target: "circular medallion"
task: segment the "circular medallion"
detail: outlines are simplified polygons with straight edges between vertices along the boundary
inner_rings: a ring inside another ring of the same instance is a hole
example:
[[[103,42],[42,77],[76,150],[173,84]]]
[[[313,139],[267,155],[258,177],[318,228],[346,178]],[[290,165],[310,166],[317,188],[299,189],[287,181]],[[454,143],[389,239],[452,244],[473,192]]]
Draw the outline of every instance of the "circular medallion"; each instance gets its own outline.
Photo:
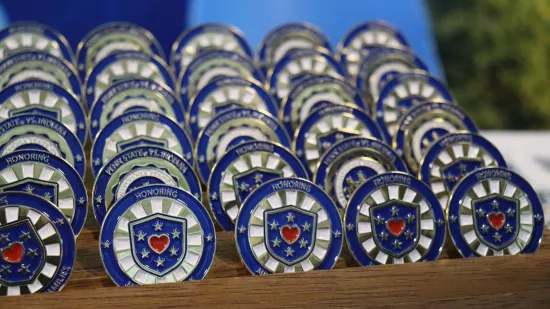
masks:
[[[102,60],[91,70],[86,79],[84,86],[86,93],[86,104],[89,109],[97,98],[103,94],[109,87],[121,81],[137,79],[147,79],[174,89],[174,79],[172,74],[163,60],[157,56],[145,54],[141,52],[127,51],[121,51],[111,54]]]
[[[374,176],[358,188],[349,201],[344,218],[344,224],[346,228],[346,239],[351,252],[354,257],[360,265],[365,266],[384,264],[395,264],[410,263],[436,260],[439,256],[444,243],[446,230],[444,213],[436,197],[426,185],[411,175],[399,172],[391,172]]]
[[[110,54],[120,51],[136,51],[165,58],[163,50],[160,44],[155,38],[151,32],[135,24],[120,22],[107,23],[95,28],[86,35],[79,44],[76,53],[76,67],[81,78],[84,79],[91,69]]]
[[[381,92],[377,102],[373,109],[373,113],[386,141],[391,144],[393,138],[397,132],[400,119],[405,114],[413,107],[428,101],[445,101],[452,102],[454,101],[448,89],[443,83],[431,76],[419,71],[412,73],[404,73],[393,79],[388,82]]]
[[[21,150],[0,157],[0,192],[21,192],[36,195],[52,203],[59,208],[70,224],[76,237],[82,229],[86,219],[88,203],[86,189],[82,179],[74,169],[65,160],[44,151],[34,150]]]
[[[343,71],[338,63],[328,54],[324,51],[312,49],[294,49],[286,53],[268,74],[268,79],[269,83],[268,88],[278,102],[282,102],[289,94],[294,86],[306,78],[315,75],[329,75],[333,74],[339,76],[343,76]]]
[[[451,237],[460,254],[465,257],[512,255],[523,253],[533,253],[538,250],[544,231],[544,214],[539,198],[530,184],[519,175],[504,168],[496,167],[490,167],[477,170],[465,176],[456,186],[449,200],[447,212],[447,218]]]
[[[427,67],[422,60],[411,51],[407,49],[399,48],[384,48],[371,53],[364,60],[361,64],[355,82],[356,87],[364,94],[368,101],[371,108],[375,105],[378,99],[380,92],[389,81],[403,73],[409,73],[416,70],[420,70],[427,71]]]
[[[365,113],[353,107],[342,105],[332,105],[315,110],[309,115],[296,132],[293,144],[293,151],[308,170],[311,176],[316,170],[318,162],[323,154],[338,141],[351,136],[356,136],[371,137],[382,140],[382,136],[379,129],[373,120]]]
[[[235,27],[223,24],[209,23],[203,23],[188,30],[182,33],[175,42],[172,47],[170,62],[171,67],[174,68],[177,75],[187,67],[197,57],[203,53],[210,51],[219,50],[231,51],[246,57],[252,57],[252,51],[246,39],[240,30]]]
[[[24,51],[43,51],[55,57],[66,60],[72,63],[74,58],[73,52],[67,40],[62,34],[55,30],[42,24],[34,22],[15,22],[0,31],[0,61],[5,58]]]
[[[6,58],[0,63],[0,91],[13,84],[30,79],[51,82],[69,91],[81,100],[82,97],[81,82],[76,72],[72,66],[68,61],[57,58],[47,53],[34,51],[29,51],[16,54]]]
[[[371,52],[376,51],[382,48],[394,48],[407,47],[408,43],[404,36],[396,29],[392,26],[384,22],[378,21],[372,21],[359,24],[351,29],[342,39],[339,43],[338,48],[340,55],[340,60],[342,64],[346,69],[349,79],[354,80],[360,69],[360,65],[363,61]]]
[[[239,108],[247,108],[256,110],[276,117],[278,113],[277,103],[274,99],[261,85],[256,82],[238,77],[222,77],[207,85],[201,89],[193,100],[189,110],[189,127],[192,138],[196,140],[201,130],[218,114],[230,109]]]
[[[214,217],[223,229],[235,231],[234,224],[243,201],[257,188],[264,183],[277,178],[288,177],[308,178],[306,170],[297,158],[286,148],[271,142],[250,141],[239,145],[226,152],[214,167],[208,182],[208,196]]]
[[[332,200],[323,190],[307,180],[296,178],[281,178],[269,181],[250,194],[243,204],[236,222],[235,232],[238,251],[243,262],[250,272],[256,275],[261,275],[274,273],[301,272],[315,270],[332,269],[336,263],[343,245],[342,224],[338,211]]]
[[[38,115],[24,115],[20,116],[13,116],[0,123],[0,156],[4,156],[18,150],[39,150],[48,152],[67,161],[78,173],[83,180],[85,176],[86,166],[86,158],[82,145],[76,136],[66,127],[60,122],[51,118]]]
[[[419,178],[431,188],[438,198],[442,207],[447,207],[448,200],[451,193],[462,178],[468,174],[478,169],[485,167],[507,167],[506,162],[497,148],[486,139],[480,135],[469,132],[463,131],[445,135],[431,146],[424,156],[421,162],[419,174]]]
[[[216,237],[213,223],[203,205],[189,193],[179,188],[163,185],[151,185],[134,190],[117,201],[107,215],[101,229],[100,240],[100,250],[105,269],[113,281],[119,286],[139,284],[150,284],[202,279],[206,276],[214,258],[216,243]]]
[[[30,194],[15,192],[0,193],[0,243],[2,254],[0,261],[0,295],[9,296],[45,292],[58,292],[65,286],[72,272],[75,263],[76,247],[74,235],[69,223],[57,207],[45,200]]]
[[[98,134],[94,142],[91,154],[93,175],[97,175],[100,169],[119,153],[136,146],[153,146],[160,147],[175,153],[189,162],[193,162],[193,148],[189,138],[183,129],[167,117],[157,113],[149,112],[129,112],[118,117],[110,121]]]
[[[290,139],[287,133],[280,123],[273,117],[255,110],[240,108],[229,110],[219,114],[209,122],[207,126],[201,131],[196,143],[196,165],[201,181],[206,184],[209,178],[214,164],[231,148],[244,142],[253,140],[258,141],[272,141],[281,144],[282,146],[290,149]]]
[[[185,124],[185,113],[180,100],[168,87],[146,79],[133,79],[119,82],[112,85],[105,90],[102,95],[97,98],[90,110],[90,132],[93,139],[104,126],[111,120],[128,112],[141,111],[148,111],[162,114],[175,121],[183,128]]]
[[[256,68],[252,60],[235,52],[218,50],[203,53],[194,59],[185,70],[180,73],[177,83],[182,102],[185,108],[188,109],[191,102],[198,92],[217,77],[222,76],[233,76],[263,82],[264,78],[263,74]]]
[[[393,149],[384,143],[376,139],[356,136],[357,137],[349,137],[335,143],[320,159],[313,178],[314,182],[330,195],[333,200],[340,209],[345,209],[349,200],[358,187],[375,175],[393,171],[408,172],[405,162],[397,155]]]
[[[72,133],[76,135],[82,144],[85,144],[88,136],[87,132],[86,117],[84,110],[75,96],[66,90],[59,86],[50,82],[34,80],[29,80],[16,83],[6,88],[0,92],[0,121],[5,121],[11,117],[23,115],[38,115],[51,118],[63,123]]]
[[[288,95],[283,101],[280,115],[284,125],[289,134],[293,136],[295,131],[314,110],[331,104],[337,104],[352,105],[370,114],[370,109],[367,107],[366,102],[361,93],[357,92],[355,88],[346,82],[341,77],[326,75],[320,75],[306,78],[294,86]]]
[[[308,23],[300,22],[302,23],[294,22],[291,23],[286,23],[275,28],[268,33],[261,42],[258,51],[257,60],[259,66],[265,74],[274,67],[276,63],[284,57],[289,50],[300,48],[312,49],[323,48],[329,51],[333,51],[329,40],[320,29],[315,26]]]
[[[139,188],[150,185],[166,185],[179,188],[189,192],[200,201],[202,200],[202,193],[199,180],[190,164],[173,152],[155,146],[138,146],[126,150],[117,154],[100,170],[96,178],[93,189],[93,209],[97,222],[102,223],[107,213],[115,202],[130,192]]]
[[[431,146],[440,138],[446,134],[461,130],[465,130],[476,133],[477,129],[474,123],[464,110],[455,105],[444,102],[429,101],[411,108],[407,113],[403,115],[393,142],[393,146],[397,153],[404,158],[412,174],[417,174],[420,167],[419,165],[424,155]]]

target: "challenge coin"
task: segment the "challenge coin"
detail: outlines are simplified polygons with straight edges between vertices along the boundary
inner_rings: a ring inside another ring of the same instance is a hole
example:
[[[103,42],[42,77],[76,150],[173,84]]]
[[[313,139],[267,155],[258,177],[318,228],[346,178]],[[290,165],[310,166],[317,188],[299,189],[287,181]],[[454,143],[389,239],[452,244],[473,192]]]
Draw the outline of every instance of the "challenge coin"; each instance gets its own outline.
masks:
[[[22,115],[11,117],[0,123],[0,156],[4,156],[18,150],[27,150],[31,149],[45,151],[53,155],[61,158],[67,161],[77,171],[81,178],[85,178],[86,164],[86,159],[82,145],[79,140],[66,126],[54,119],[38,115]]]
[[[295,138],[293,142],[293,149],[296,155],[308,170],[311,177],[316,170],[318,162],[323,154],[338,141],[351,136],[355,136],[372,137],[381,140],[382,136],[379,129],[375,123],[368,115],[356,108],[350,106],[340,105],[331,105],[317,110],[310,114],[295,133]]]
[[[276,273],[302,272],[314,270],[332,269],[336,263],[341,251],[343,242],[342,223],[337,208],[330,198],[323,190],[307,180],[296,178],[279,178],[267,182],[252,192],[244,202],[236,222],[235,232],[238,251],[244,264],[252,274],[261,275]]]
[[[83,108],[76,97],[71,93],[56,84],[45,81],[33,80],[29,80],[16,83],[9,86],[0,92],[0,121],[5,121],[11,117],[23,115],[38,115],[51,118],[63,123],[72,133],[76,135],[82,144],[86,144],[87,134],[86,116]]]
[[[235,52],[220,50],[203,53],[197,57],[180,73],[177,83],[179,92],[181,96],[181,100],[185,108],[189,109],[192,99],[196,96],[198,92],[217,77],[222,76],[233,76],[264,82],[264,75],[256,68],[252,60]]]
[[[88,75],[85,82],[84,87],[86,94],[86,104],[89,110],[95,100],[106,90],[115,83],[122,81],[136,79],[147,79],[174,89],[174,77],[163,60],[157,56],[149,55],[141,52],[129,51],[119,51],[108,56],[95,65]]]
[[[399,172],[391,172],[374,176],[358,188],[349,201],[344,218],[347,244],[353,256],[358,263],[363,266],[410,263],[436,260],[439,256],[444,243],[446,230],[444,213],[436,197],[424,183],[411,175]]]
[[[203,205],[189,193],[179,188],[163,185],[151,185],[134,190],[117,201],[107,215],[102,225],[100,237],[100,253],[106,272],[118,286],[178,282],[189,280],[200,280],[206,276],[214,258],[216,243],[216,237],[213,223]]]
[[[394,136],[397,132],[400,119],[405,114],[413,107],[428,101],[443,101],[452,102],[454,101],[447,87],[440,81],[422,71],[416,71],[413,73],[405,73],[389,81],[382,90],[375,106],[373,106],[373,114],[376,118],[377,123],[381,130],[387,143],[391,144]]]
[[[93,175],[97,175],[102,166],[103,166],[119,153],[133,147],[140,146],[153,146],[160,147],[175,153],[189,162],[193,162],[193,148],[189,138],[183,129],[167,117],[157,113],[149,112],[129,112],[118,117],[110,121],[98,134],[94,142],[91,153]]]
[[[340,77],[327,75],[319,75],[306,78],[294,86],[288,95],[283,101],[280,116],[285,127],[292,137],[295,131],[304,120],[309,116],[311,112],[319,108],[324,107],[331,103],[336,104],[352,105],[370,114],[370,109],[366,103],[364,96]]]
[[[21,150],[0,157],[0,192],[22,192],[38,196],[52,203],[59,208],[70,224],[76,237],[80,232],[85,224],[88,205],[86,189],[82,179],[76,171],[65,160],[44,151],[34,150]]]
[[[199,180],[190,164],[175,153],[159,147],[149,146],[137,146],[116,154],[99,172],[95,181],[92,194],[94,215],[98,223],[102,223],[107,213],[115,202],[130,192],[144,186],[161,184],[179,188],[189,192],[200,201],[202,200],[202,193]]]
[[[447,218],[451,237],[460,254],[465,257],[513,255],[523,253],[534,253],[538,250],[544,231],[544,215],[540,201],[535,191],[527,181],[517,174],[504,168],[496,167],[489,167],[477,170],[465,176],[456,186],[449,200],[447,212]]]
[[[204,23],[191,28],[180,35],[172,47],[170,62],[171,67],[175,70],[177,76],[197,57],[203,53],[215,50],[222,50],[234,52],[243,56],[250,58],[252,57],[252,50],[246,39],[240,30],[233,26],[213,23]]]
[[[214,117],[201,132],[196,143],[196,152],[195,159],[199,177],[203,183],[207,183],[215,163],[231,148],[244,142],[253,140],[258,141],[272,141],[290,149],[290,139],[286,131],[276,119],[269,115],[255,110],[242,108],[237,108],[223,112]]]
[[[0,48],[2,52],[0,55],[0,61],[12,55],[25,51],[43,51],[55,57],[66,60],[72,63],[74,58],[73,52],[67,40],[62,34],[55,30],[42,24],[34,22],[15,22],[0,31]]]
[[[411,108],[402,118],[399,124],[398,129],[393,142],[393,146],[397,153],[404,158],[412,174],[417,174],[422,157],[433,143],[446,134],[460,130],[464,130],[476,133],[477,129],[473,121],[466,112],[457,106],[443,101],[427,101],[427,102]]]
[[[370,178],[376,175],[393,171],[408,172],[405,162],[401,159],[393,149],[386,144],[376,139],[357,136],[349,137],[335,143],[320,159],[312,181],[322,188],[335,202],[338,208],[345,209],[349,200],[358,187],[359,187]]]
[[[235,224],[240,207],[249,194],[264,183],[277,178],[288,177],[308,178],[306,170],[297,158],[287,149],[272,142],[249,141],[234,147],[225,153],[212,170],[208,183],[208,195],[213,214],[216,220],[224,230],[235,230]]]
[[[270,114],[276,118],[278,114],[278,108],[277,103],[274,99],[261,85],[254,81],[245,79],[238,77],[222,77],[212,82],[201,89],[193,100],[189,110],[189,128],[192,138],[196,140],[201,130],[218,114],[233,108],[247,108]]]
[[[2,249],[2,259],[0,259],[0,295],[11,296],[44,292],[58,292],[65,286],[74,268],[76,249],[74,234],[69,223],[58,208],[46,200],[30,194],[16,192],[0,193],[0,245]]]
[[[93,139],[102,128],[111,120],[128,112],[139,111],[148,111],[162,114],[175,121],[183,128],[185,125],[185,113],[180,100],[168,87],[146,79],[132,79],[116,83],[107,88],[96,100],[90,110],[90,132]]]
[[[475,133],[464,131],[458,131],[458,132],[447,134],[433,144],[424,155],[422,159],[418,176],[425,183],[431,188],[438,198],[442,206],[446,207],[451,193],[463,177],[476,170],[485,167],[507,167],[506,163],[503,157],[496,147],[483,137]]]
[[[293,49],[285,54],[268,74],[268,89],[280,104],[288,95],[294,86],[304,79],[313,75],[332,75],[343,76],[344,72],[336,60],[325,51],[318,49]]]
[[[292,49],[303,48],[310,49],[323,48],[330,52],[332,49],[329,39],[322,32],[319,28],[311,24],[303,22],[292,22],[283,24],[275,28],[268,33],[261,42],[258,50],[257,61],[259,66],[266,75],[275,65],[280,60]]]
[[[82,40],[78,46],[76,54],[76,67],[79,73],[80,77],[84,80],[89,71],[102,60],[111,54],[121,51],[135,51],[158,56],[161,58],[165,58],[163,50],[160,44],[155,38],[152,33],[146,29],[134,24],[122,22],[110,22],[102,25],[91,30]]]

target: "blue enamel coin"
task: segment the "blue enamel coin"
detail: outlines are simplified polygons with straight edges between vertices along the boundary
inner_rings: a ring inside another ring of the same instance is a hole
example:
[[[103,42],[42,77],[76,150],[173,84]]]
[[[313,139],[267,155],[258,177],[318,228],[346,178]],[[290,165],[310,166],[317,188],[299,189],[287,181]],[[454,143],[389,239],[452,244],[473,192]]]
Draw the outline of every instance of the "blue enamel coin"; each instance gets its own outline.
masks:
[[[235,227],[234,223],[244,200],[257,188],[266,182],[277,178],[288,177],[308,178],[306,170],[297,158],[286,148],[272,142],[249,141],[234,147],[225,153],[216,164],[213,169],[208,182],[208,195],[213,214],[216,220],[224,230],[234,231]]]
[[[455,246],[461,255],[465,257],[512,255],[524,253],[534,253],[538,250],[544,231],[544,214],[539,198],[530,184],[518,174],[501,167],[489,167],[476,170],[466,176],[457,184],[450,197],[447,209],[447,217],[451,238]]]
[[[249,195],[243,204],[235,225],[235,232],[238,251],[244,264],[252,274],[259,275],[288,272],[302,272],[314,270],[324,270],[333,268],[340,254],[343,243],[343,227],[337,207],[325,192],[308,180],[296,178],[280,178],[266,182]]]
[[[213,223],[205,207],[189,193],[181,189],[164,185],[152,185],[137,189],[126,195],[116,202],[108,213],[102,225],[99,246],[102,259],[106,272],[118,286],[150,284],[191,280],[199,280],[205,277],[213,261],[216,245],[216,237]]]
[[[344,218],[347,244],[353,256],[358,263],[363,266],[386,264],[396,264],[433,261],[438,258],[445,240],[446,227],[444,213],[436,197],[424,183],[411,175],[399,172],[390,172],[371,177],[357,189],[349,201]]]

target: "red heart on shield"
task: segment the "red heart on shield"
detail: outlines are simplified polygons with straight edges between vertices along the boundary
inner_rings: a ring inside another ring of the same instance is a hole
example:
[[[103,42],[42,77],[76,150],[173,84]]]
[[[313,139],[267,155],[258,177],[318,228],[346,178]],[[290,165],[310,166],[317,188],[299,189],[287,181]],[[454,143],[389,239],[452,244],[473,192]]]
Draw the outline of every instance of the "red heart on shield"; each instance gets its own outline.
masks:
[[[504,214],[505,213],[499,212],[497,213],[490,213],[488,216],[488,221],[489,223],[494,229],[499,230],[505,224],[506,218]]]
[[[387,228],[392,235],[396,237],[398,237],[403,231],[405,227],[405,220],[401,219],[389,219],[386,224]]]
[[[170,241],[170,240],[167,234],[163,234],[159,235],[152,235],[149,239],[149,244],[150,248],[159,254],[161,254],[168,248]]]
[[[19,242],[16,242],[11,244],[6,248],[5,247],[2,251],[2,256],[4,260],[10,263],[19,263],[22,259],[24,255],[24,248],[23,244]]]
[[[281,236],[286,243],[290,245],[292,245],[299,237],[301,232],[299,227],[295,225],[293,226],[285,225],[281,227],[280,232]]]

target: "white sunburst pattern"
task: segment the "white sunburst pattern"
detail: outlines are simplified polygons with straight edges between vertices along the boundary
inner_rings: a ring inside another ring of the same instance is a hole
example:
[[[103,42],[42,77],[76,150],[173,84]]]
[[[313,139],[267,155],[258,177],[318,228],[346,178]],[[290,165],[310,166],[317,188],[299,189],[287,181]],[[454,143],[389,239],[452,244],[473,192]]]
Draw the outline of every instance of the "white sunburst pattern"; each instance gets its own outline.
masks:
[[[322,43],[320,43],[313,39],[309,33],[292,32],[288,31],[285,36],[277,37],[277,42],[269,42],[269,48],[267,57],[269,65],[274,65],[290,51],[290,50],[299,48],[308,49],[319,47],[323,47]]]
[[[15,33],[4,38],[0,43],[0,61],[10,56],[21,51],[33,50],[37,50],[45,52],[55,57],[62,58],[63,56],[59,43],[40,34],[29,32],[22,33]]]
[[[147,284],[173,282],[177,282],[185,280],[195,269],[200,261],[204,250],[204,237],[201,226],[199,221],[192,211],[184,204],[173,199],[167,198],[154,197],[140,201],[130,207],[119,218],[114,232],[113,243],[113,248],[118,264],[124,273],[134,281],[140,284]],[[183,233],[187,236],[186,249],[186,253],[184,258],[180,265],[165,275],[160,277],[149,272],[138,265],[133,258],[131,250],[131,237],[135,236],[129,233],[129,222],[146,217],[157,213],[187,219],[187,230]]]
[[[478,183],[469,190],[460,201],[460,215],[457,219],[460,226],[460,232],[462,237],[470,249],[481,256],[515,255],[522,251],[531,239],[535,222],[532,206],[526,194],[519,188],[509,182],[497,179],[486,179]],[[519,208],[517,216],[519,217],[517,237],[510,245],[499,251],[493,249],[483,243],[477,235],[474,225],[474,201],[490,197],[492,196],[503,197],[517,201]]]
[[[27,62],[18,66],[20,68],[13,74],[5,74],[0,77],[0,85],[2,89],[16,83],[23,81],[34,79],[50,82],[60,86],[74,93],[70,82],[67,77],[61,74],[57,74],[59,69],[45,62],[38,62],[38,64],[34,62]]]
[[[387,73],[391,72],[406,73],[411,72],[417,69],[416,66],[403,60],[395,59],[389,61],[386,59],[385,61],[381,61],[376,65],[374,65],[369,73],[368,77],[365,81],[364,89],[369,89],[370,95],[374,103],[378,100],[381,89],[380,81]]]
[[[252,212],[252,217],[249,224],[248,233],[248,239],[250,247],[257,261],[265,267],[274,273],[288,272],[299,272],[312,270],[319,266],[324,260],[330,247],[332,239],[332,228],[331,223],[326,212],[317,200],[301,191],[287,190],[275,192],[263,199],[255,208]],[[313,213],[317,215],[316,230],[316,235],[313,247],[309,255],[299,262],[292,265],[285,265],[271,255],[266,246],[266,242],[269,241],[265,236],[265,227],[270,223],[264,221],[264,212],[268,210],[280,208],[286,206],[293,206],[299,209]]]
[[[388,185],[379,188],[373,191],[366,196],[360,206],[355,227],[355,231],[361,244],[361,248],[371,259],[379,264],[399,264],[419,261],[429,252],[435,237],[435,232],[434,215],[433,211],[421,194],[409,187],[398,185]],[[391,201],[404,201],[402,202],[418,205],[420,217],[417,218],[419,225],[418,245],[409,252],[398,258],[387,254],[379,248],[374,238],[373,229],[373,225],[376,224],[375,218],[371,217],[370,209],[375,206],[384,204]]]

